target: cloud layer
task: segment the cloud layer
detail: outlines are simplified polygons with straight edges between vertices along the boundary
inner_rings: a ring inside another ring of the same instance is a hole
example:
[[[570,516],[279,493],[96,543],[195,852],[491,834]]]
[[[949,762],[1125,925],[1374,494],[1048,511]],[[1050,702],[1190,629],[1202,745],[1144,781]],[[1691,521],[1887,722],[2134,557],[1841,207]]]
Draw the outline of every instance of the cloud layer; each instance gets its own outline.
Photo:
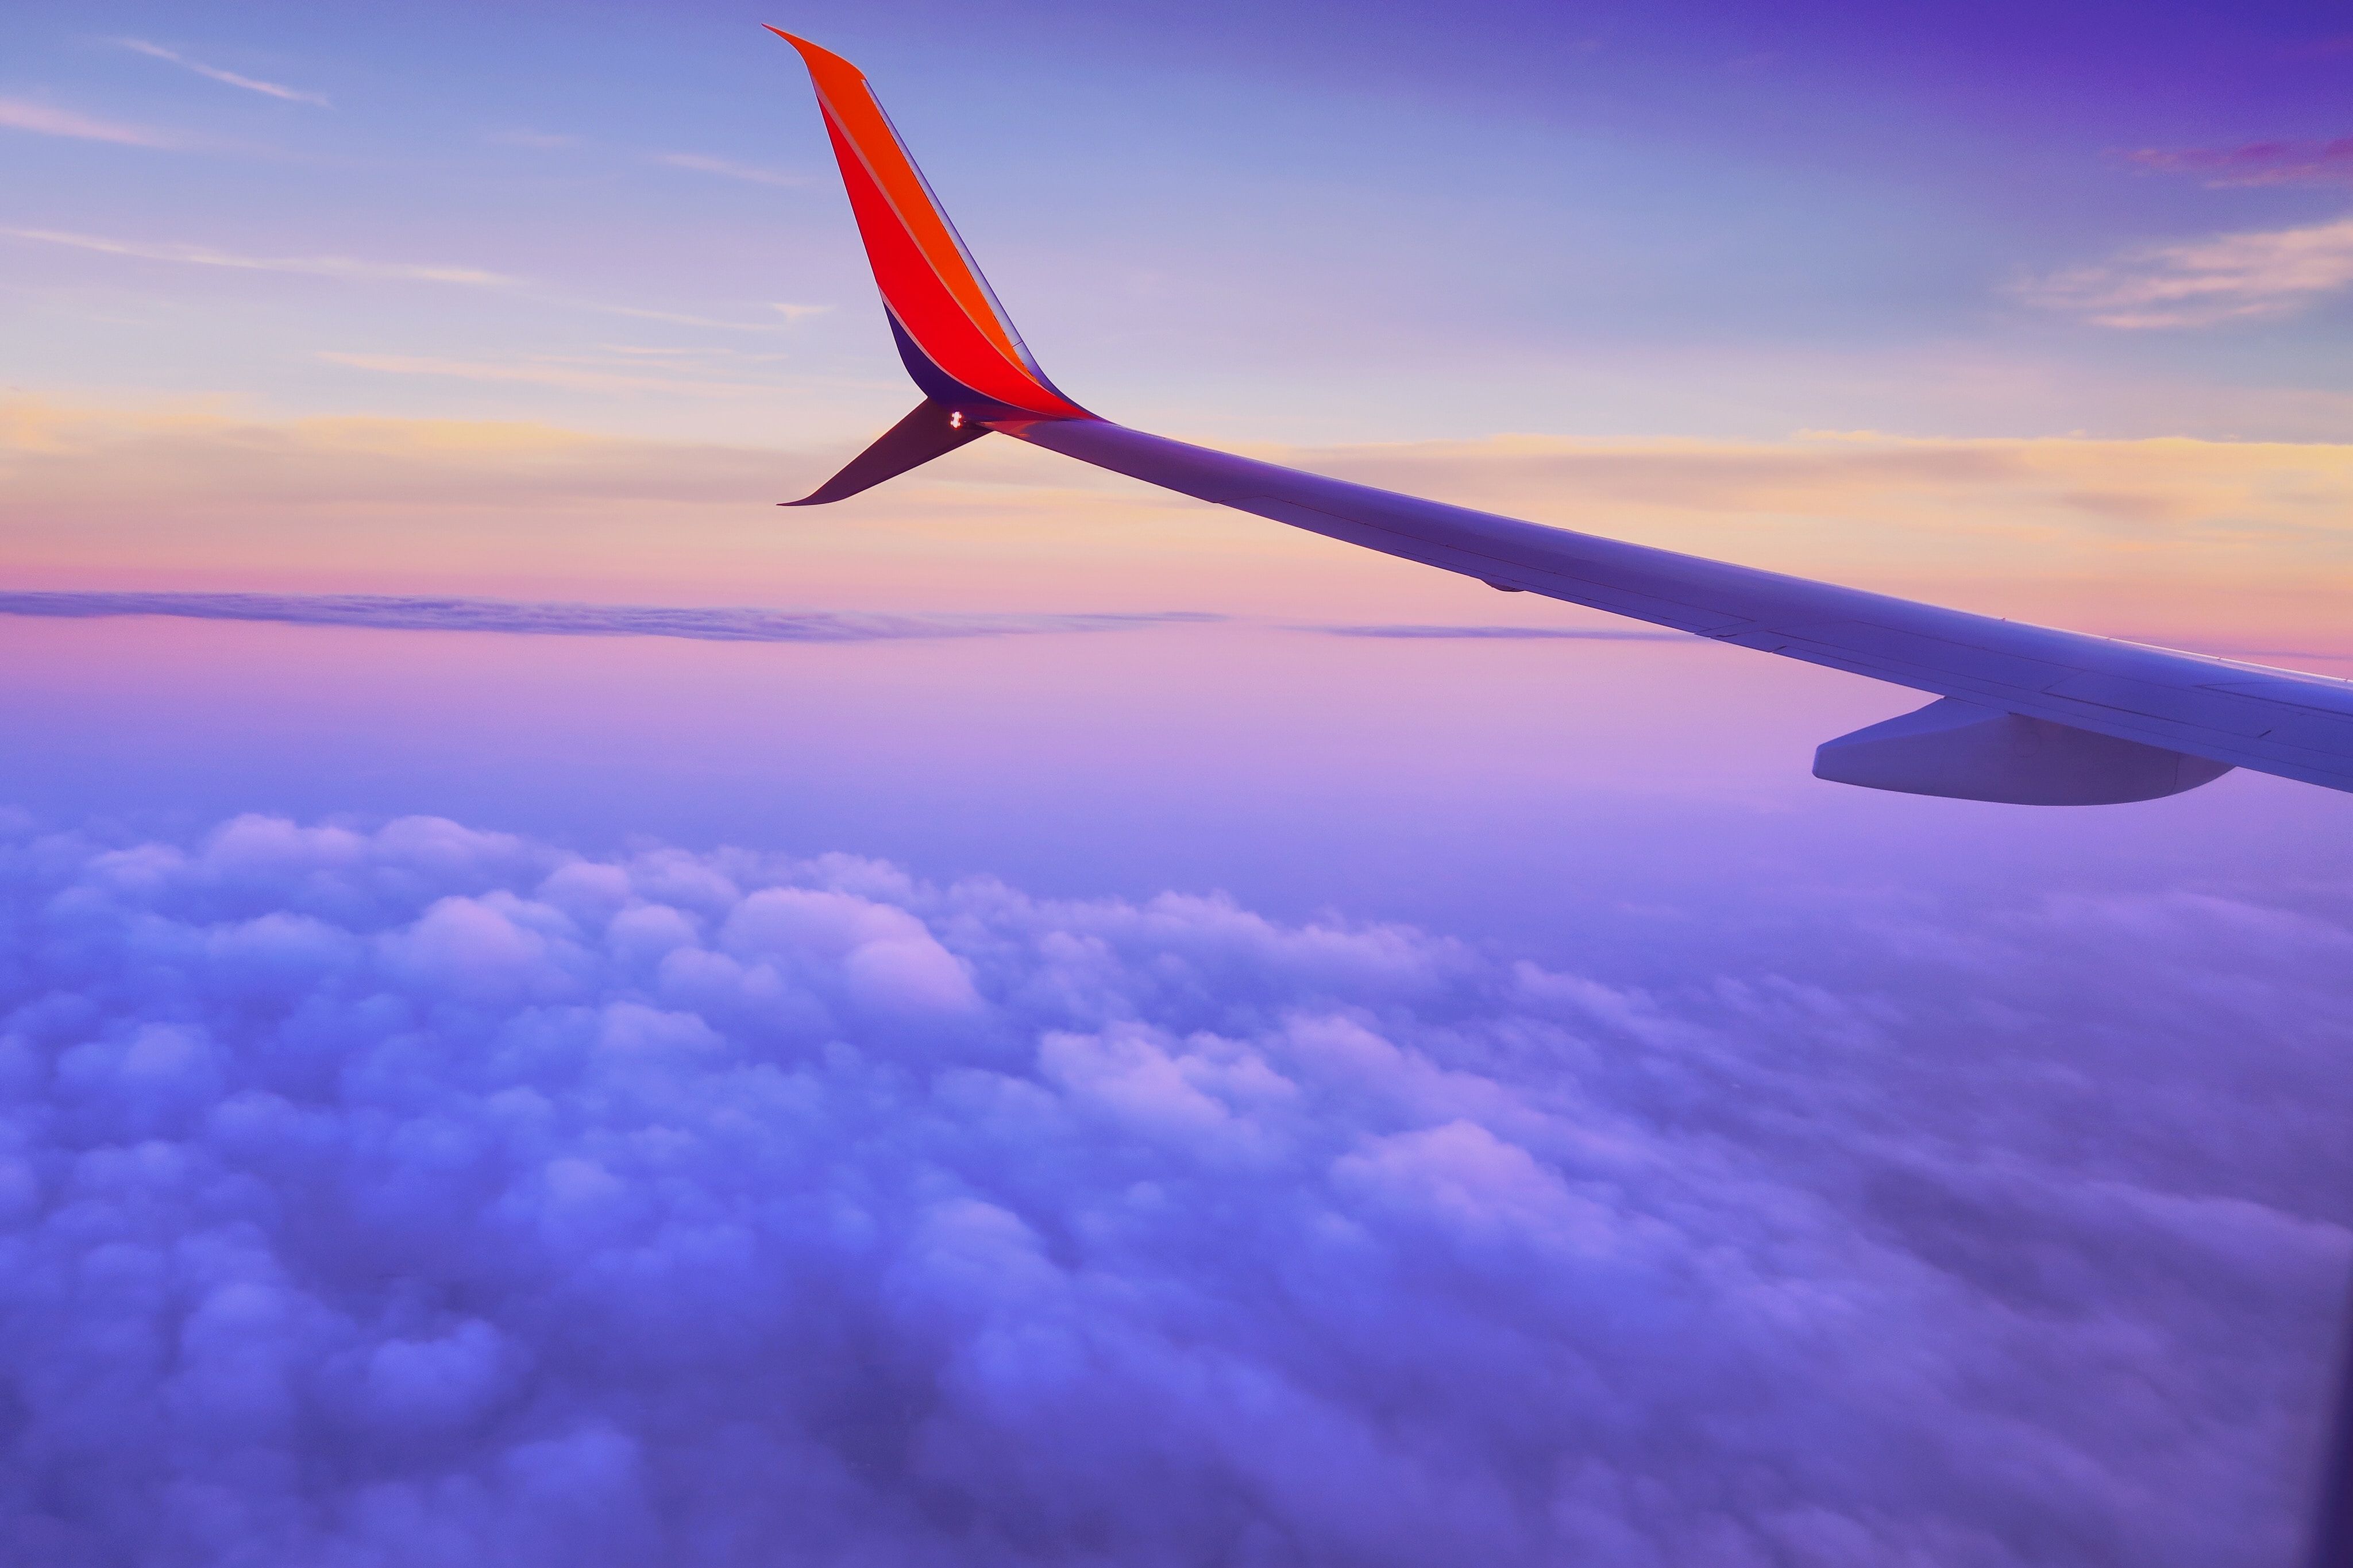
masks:
[[[580,636],[652,636],[731,642],[857,642],[1118,629],[1145,625],[1208,621],[1221,617],[1188,612],[1052,615],[902,615],[733,607],[637,605],[354,595],[282,595],[250,593],[0,592],[0,614],[70,618],[150,616],[414,630]],[[1417,635],[1415,629],[1362,628],[1356,635]]]
[[[1309,614],[1356,626],[1540,623],[1543,605],[1112,478],[1009,440],[986,440],[840,507],[780,514],[772,503],[811,489],[871,437],[804,450],[627,437],[510,422],[356,417],[266,421],[204,406],[107,409],[0,399],[0,543],[21,587],[249,587],[503,595],[530,598],[712,600],[877,607],[1158,611],[1172,604],[1292,623]],[[1811,433],[1778,443],[1505,437],[1488,440],[1254,449],[1251,454],[1404,492],[1998,615],[2220,651],[2301,647],[2346,656],[2344,603],[2353,581],[2344,520],[2353,506],[2353,445],[2184,439],[1947,439]],[[598,375],[681,374],[670,360],[622,347]],[[749,358],[720,362],[729,381],[765,374]]]
[[[1407,929],[1273,924],[1219,899],[1056,904],[987,881],[934,889],[868,861],[650,851],[611,864],[423,818],[362,832],[247,817],[190,845],[10,834],[0,855],[0,1555],[14,1563],[1525,1563],[2256,1564],[2282,1560],[2300,1513],[2343,1263],[2345,988],[2353,933],[2339,918],[2207,896],[2067,901],[1940,923],[1916,904],[1788,905],[1834,959],[1818,977],[1729,973],[1657,996],[1505,962]]]
[[[1341,626],[1308,628],[1340,637],[1408,640],[1423,639],[1584,640],[1616,641],[1684,641],[1682,633],[1595,627],[1563,627],[1397,624]]]

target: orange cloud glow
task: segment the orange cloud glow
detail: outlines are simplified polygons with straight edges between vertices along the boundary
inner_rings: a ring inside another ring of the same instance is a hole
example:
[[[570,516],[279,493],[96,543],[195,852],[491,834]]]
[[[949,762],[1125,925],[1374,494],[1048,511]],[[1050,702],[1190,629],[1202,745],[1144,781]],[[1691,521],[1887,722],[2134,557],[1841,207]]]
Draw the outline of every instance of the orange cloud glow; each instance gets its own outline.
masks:
[[[205,408],[90,409],[25,400],[0,405],[0,525],[16,587],[114,586],[457,592],[607,600],[890,609],[1188,610],[1340,621],[1595,620],[1085,470],[1009,441],[987,441],[876,492],[818,512],[778,512],[774,502],[806,491],[849,454],[612,437],[523,424],[365,418],[260,421]],[[2005,616],[2228,651],[2353,654],[2342,608],[2353,588],[2353,445],[2086,439],[1935,440],[1849,433],[1754,443],[1538,437],[1259,452],[1311,469],[1491,510]]]

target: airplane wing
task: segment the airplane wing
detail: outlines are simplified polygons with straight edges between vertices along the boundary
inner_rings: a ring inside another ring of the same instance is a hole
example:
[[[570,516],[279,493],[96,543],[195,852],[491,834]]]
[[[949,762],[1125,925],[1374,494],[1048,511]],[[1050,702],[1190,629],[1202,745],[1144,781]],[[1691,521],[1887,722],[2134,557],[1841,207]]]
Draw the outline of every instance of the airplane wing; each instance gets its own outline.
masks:
[[[1023,343],[857,68],[806,41],[774,28],[807,62],[901,357],[925,401],[832,480],[797,506],[843,499],[991,430],[1165,489],[1485,582],[1871,678],[1934,696],[1927,707],[1822,744],[1813,772],[1827,780],[1915,794],[2023,804],[2108,805],[2177,794],[2241,767],[2353,792],[2353,682],[1975,615],[1397,494],[1145,434],[1100,418],[1053,387]]]

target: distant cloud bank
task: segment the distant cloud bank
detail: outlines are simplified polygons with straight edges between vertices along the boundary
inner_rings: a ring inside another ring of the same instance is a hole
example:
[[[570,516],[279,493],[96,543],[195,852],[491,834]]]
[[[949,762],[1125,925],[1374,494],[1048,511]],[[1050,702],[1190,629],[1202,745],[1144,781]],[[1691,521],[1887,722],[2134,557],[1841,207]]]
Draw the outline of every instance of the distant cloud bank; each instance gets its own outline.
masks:
[[[148,616],[408,630],[485,632],[569,636],[651,636],[714,641],[786,642],[855,642],[1103,631],[1154,626],[1224,623],[1231,617],[1207,612],[1031,614],[976,613],[917,614],[695,606],[664,606],[398,595],[95,591],[0,591],[0,615],[70,618]],[[1342,637],[1392,639],[1688,641],[1684,634],[1629,628],[1400,625],[1293,626],[1291,630]]]
[[[1340,637],[1398,639],[1454,639],[1657,641],[1689,641],[1687,634],[1667,631],[1603,628],[1429,625],[1401,624],[1317,626],[1305,628]]]
[[[653,849],[607,861],[428,818],[364,831],[250,816],[189,841],[42,835],[0,813],[0,1551],[9,1563],[363,1563],[386,1568],[718,1568],[748,1563],[1941,1563],[2244,1568],[2286,1561],[2305,1511],[2347,1258],[2346,990],[2353,937],[2343,918],[2206,894],[2070,900],[1962,917],[1897,897],[1840,906],[1778,889],[1776,952],[1821,955],[1811,978],[1767,962],[1651,993],[1498,958],[1404,927],[1270,921],[1218,897],[1055,902],[987,879],[937,888],[869,861]]]
[[[388,582],[474,586],[531,580],[561,530],[573,593],[624,602],[641,594],[654,540],[680,597],[753,604],[1036,604],[1041,549],[1069,571],[1060,603],[1083,608],[1239,610],[1287,623],[1319,616],[1347,626],[1528,626],[1640,630],[1432,574],[1409,575],[1365,552],[1299,552],[1278,526],[1200,510],[990,439],[836,510],[804,514],[825,548],[801,550],[799,523],[747,555],[741,529],[791,518],[771,503],[814,489],[872,437],[867,427],[799,449],[745,441],[638,438],[512,421],[343,416],[269,421],[207,404],[99,408],[0,396],[0,552],[16,563],[12,586],[114,583],[126,559],[173,572],[200,545],[208,584],[344,584],[362,557]],[[1812,431],[1780,442],[1508,437],[1475,441],[1253,449],[1253,455],[1409,494],[1994,614],[2186,647],[2352,650],[2344,613],[2353,565],[2336,545],[2353,500],[2353,444],[2178,438],[1930,438]],[[759,337],[731,352],[629,338],[574,360],[524,363],[519,369],[625,391],[640,379],[753,386],[779,374]],[[368,356],[350,376],[501,374],[498,363]],[[1236,573],[1235,528],[1271,545],[1264,580]]]
[[[1150,625],[1212,622],[1223,617],[1195,612],[1082,614],[899,614],[510,601],[459,597],[265,594],[259,593],[0,592],[0,614],[72,618],[146,616],[395,629],[574,636],[650,636],[712,641],[765,642],[856,642],[1110,630]]]

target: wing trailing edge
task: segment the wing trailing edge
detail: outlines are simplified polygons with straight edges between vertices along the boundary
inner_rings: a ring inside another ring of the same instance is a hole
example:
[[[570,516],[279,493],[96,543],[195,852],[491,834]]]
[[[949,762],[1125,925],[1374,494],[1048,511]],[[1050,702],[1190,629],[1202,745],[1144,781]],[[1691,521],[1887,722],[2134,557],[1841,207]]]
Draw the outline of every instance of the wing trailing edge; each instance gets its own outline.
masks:
[[[2353,682],[1989,617],[1412,498],[1155,437],[1103,420],[1055,389],[1014,329],[860,71],[839,57],[771,26],[806,62],[897,347],[926,401],[799,506],[844,499],[992,430],[1153,485],[1517,592],[1527,592],[1931,693],[1929,707],[1824,743],[1816,753],[1816,776],[1872,788],[2012,804],[2108,805],[2179,794],[2238,767],[2353,792]]]

